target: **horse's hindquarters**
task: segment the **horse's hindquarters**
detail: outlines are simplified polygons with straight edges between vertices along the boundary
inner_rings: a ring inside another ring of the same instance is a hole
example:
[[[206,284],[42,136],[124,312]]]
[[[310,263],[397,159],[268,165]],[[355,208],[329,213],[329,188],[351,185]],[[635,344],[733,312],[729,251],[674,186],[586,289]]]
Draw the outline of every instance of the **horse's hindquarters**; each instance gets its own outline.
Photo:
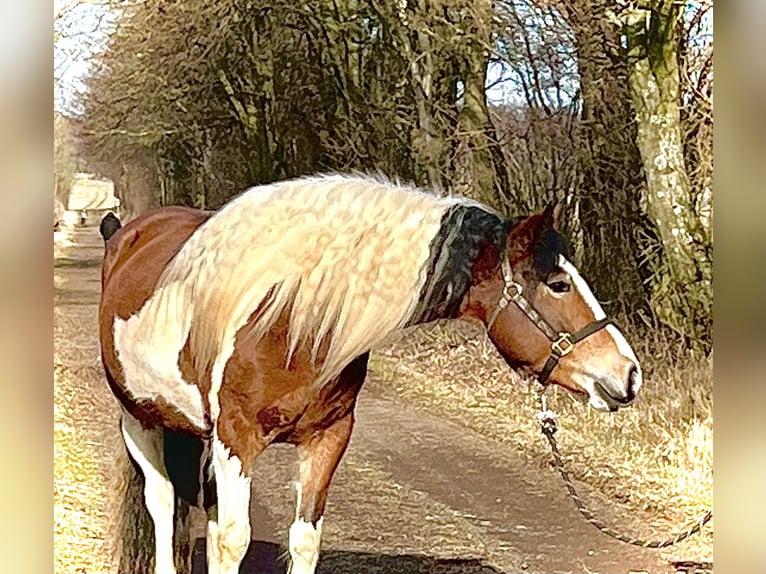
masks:
[[[158,364],[175,366],[178,371],[178,350],[147,344],[157,334],[154,325],[162,325],[168,322],[168,317],[152,317],[141,328],[132,330],[121,328],[128,324],[133,324],[154,296],[157,283],[166,266],[187,239],[210,215],[195,210],[175,207],[157,210],[133,220],[117,231],[106,244],[102,276],[102,293],[99,310],[99,321],[101,354],[106,376],[113,394],[133,416],[147,426],[156,425],[180,431],[199,434],[205,430],[206,422],[202,412],[198,412],[196,419],[190,418],[178,404],[176,398],[179,394],[192,395],[199,394],[196,380],[184,381],[184,385],[174,388],[157,369]]]

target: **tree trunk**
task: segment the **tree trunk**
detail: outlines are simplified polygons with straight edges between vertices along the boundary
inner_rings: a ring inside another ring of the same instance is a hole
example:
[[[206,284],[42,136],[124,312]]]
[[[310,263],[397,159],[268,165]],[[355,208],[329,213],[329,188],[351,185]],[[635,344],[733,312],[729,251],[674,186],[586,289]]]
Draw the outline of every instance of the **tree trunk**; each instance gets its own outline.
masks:
[[[121,173],[114,181],[116,195],[121,198],[121,210],[125,222],[149,210],[159,206],[159,194],[158,173],[156,165],[151,156],[151,152],[144,148],[139,148],[129,157],[121,162]]]
[[[662,256],[654,266],[652,285],[652,305],[658,317],[665,323],[690,339],[703,341],[709,347],[712,312],[712,262],[706,235],[695,213],[690,182],[684,160],[680,110],[680,81],[677,56],[677,28],[680,6],[670,1],[646,0],[640,3],[639,10],[622,14],[622,20],[628,39],[631,92],[638,125],[637,141],[642,157],[647,187],[642,206],[655,225],[662,247]]]
[[[583,259],[575,261],[584,270],[609,315],[620,314],[636,322],[640,315],[651,315],[643,282],[647,274],[642,263],[639,237],[648,224],[640,209],[640,198],[643,185],[640,154],[636,144],[636,128],[629,90],[627,65],[622,57],[619,33],[607,17],[607,10],[614,4],[609,0],[563,0],[555,3],[574,31],[582,97],[582,137],[580,162],[584,180],[576,193],[575,202],[579,209],[579,222],[573,225],[574,232],[582,238],[582,244],[576,251]]]
[[[457,147],[455,152],[454,165],[456,175],[455,191],[501,210],[505,208],[504,191],[501,187],[501,176],[504,172],[504,164],[496,166],[493,148],[497,145],[492,136],[495,132],[490,119],[486,99],[486,80],[489,55],[486,46],[490,45],[491,38],[492,2],[485,0],[473,3],[463,12],[464,17],[460,27],[466,31],[463,42],[457,51],[461,56],[460,68],[464,86],[463,100],[457,123]]]
[[[420,181],[425,180],[430,188],[439,191],[443,189],[442,166],[446,147],[435,126],[433,110],[433,92],[435,71],[433,50],[428,32],[423,28],[429,24],[428,13],[429,8],[427,0],[418,0],[417,6],[406,12],[406,18],[410,21],[405,24],[401,43],[404,48],[409,64],[418,120],[418,124],[413,130],[413,152],[415,160],[415,171]]]

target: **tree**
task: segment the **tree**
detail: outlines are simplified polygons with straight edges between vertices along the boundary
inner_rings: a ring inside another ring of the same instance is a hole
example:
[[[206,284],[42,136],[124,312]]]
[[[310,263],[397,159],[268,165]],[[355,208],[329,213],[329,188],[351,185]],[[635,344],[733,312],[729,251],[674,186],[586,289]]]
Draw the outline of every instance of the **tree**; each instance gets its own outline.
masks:
[[[582,151],[579,158],[582,174],[576,194],[582,237],[582,261],[578,261],[594,284],[595,289],[609,313],[636,318],[640,316],[651,317],[652,312],[647,303],[645,283],[650,273],[642,254],[645,250],[644,243],[651,240],[651,223],[641,211],[640,204],[644,183],[641,171],[641,158],[636,142],[636,126],[629,85],[629,71],[622,50],[620,33],[606,17],[612,0],[556,0],[555,5],[571,28],[574,36],[581,94]]]
[[[54,196],[62,205],[67,206],[69,196],[75,175],[78,170],[78,157],[77,142],[67,118],[57,112],[54,116]]]
[[[311,0],[298,5],[288,0],[194,0],[122,2],[119,20],[91,75],[83,106],[91,156],[110,164],[125,205],[140,211],[154,204],[179,203],[214,209],[249,186],[309,173],[356,170],[380,172],[435,189],[449,189],[484,202],[513,216],[553,200],[567,204],[575,263],[584,269],[609,313],[657,326],[657,319],[693,339],[709,340],[710,228],[700,224],[710,196],[712,105],[705,103],[712,67],[687,56],[695,50],[688,27],[680,26],[679,7],[659,0],[636,0],[616,15],[612,0],[409,0],[397,3],[374,0]],[[487,99],[488,71],[499,65],[512,80],[512,101],[493,105]],[[679,111],[680,97],[702,103]]]
[[[455,190],[462,194],[470,196],[489,205],[500,208],[504,205],[504,196],[510,191],[503,157],[497,146],[496,132],[489,113],[486,93],[487,75],[493,31],[493,3],[489,0],[482,0],[477,2],[459,3],[455,10],[459,37],[453,49],[458,59],[458,76],[462,85],[462,101],[458,113],[455,137],[456,145],[454,164],[455,168]]]
[[[636,113],[637,143],[640,148],[647,188],[641,205],[655,225],[663,251],[651,260],[653,269],[651,303],[658,317],[666,324],[693,340],[704,342],[706,349],[712,343],[710,333],[712,325],[712,244],[695,209],[691,183],[686,167],[681,119],[681,80],[679,70],[679,19],[684,11],[680,3],[667,0],[640,0],[625,7],[615,18],[626,38],[632,100]]]

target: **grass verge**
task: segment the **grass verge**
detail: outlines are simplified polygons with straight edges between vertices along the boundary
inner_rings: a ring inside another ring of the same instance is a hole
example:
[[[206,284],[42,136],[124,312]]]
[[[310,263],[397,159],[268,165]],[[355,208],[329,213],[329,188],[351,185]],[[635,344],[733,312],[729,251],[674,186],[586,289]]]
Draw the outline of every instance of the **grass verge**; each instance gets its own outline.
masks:
[[[98,465],[99,452],[97,446],[88,444],[73,422],[70,407],[76,393],[73,378],[62,365],[54,365],[54,571],[62,573],[97,573],[110,571],[108,565],[104,560],[103,550],[105,535],[103,528],[105,520],[103,503],[107,496]]]
[[[651,520],[645,528],[629,517],[628,527],[637,534],[659,539],[686,526],[712,507],[713,477],[712,360],[687,355],[675,344],[656,336],[651,339],[635,339],[634,348],[643,366],[645,384],[633,406],[613,414],[593,412],[559,387],[548,390],[550,408],[556,413],[559,425],[557,437],[571,475],[615,500],[629,511],[639,511]],[[374,377],[414,406],[436,412],[489,437],[513,445],[544,467],[552,458],[535,420],[536,405],[527,380],[509,369],[479,326],[461,322],[443,322],[412,329],[393,338],[373,354],[370,364]],[[710,525],[683,544],[684,559],[712,561],[712,529]],[[678,548],[663,552],[666,557],[677,555]]]

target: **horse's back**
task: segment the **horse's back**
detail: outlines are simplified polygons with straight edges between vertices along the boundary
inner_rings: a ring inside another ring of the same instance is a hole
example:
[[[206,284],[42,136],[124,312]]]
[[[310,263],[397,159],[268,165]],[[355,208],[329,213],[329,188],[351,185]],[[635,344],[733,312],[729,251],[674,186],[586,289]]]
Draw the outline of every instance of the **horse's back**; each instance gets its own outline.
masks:
[[[209,218],[212,213],[180,206],[169,206],[148,212],[134,219],[114,232],[107,242],[102,270],[102,285],[105,291],[113,282],[111,276],[125,266],[140,265],[145,271],[141,274],[146,281],[153,280],[155,284],[159,275],[175,254],[201,224]]]

